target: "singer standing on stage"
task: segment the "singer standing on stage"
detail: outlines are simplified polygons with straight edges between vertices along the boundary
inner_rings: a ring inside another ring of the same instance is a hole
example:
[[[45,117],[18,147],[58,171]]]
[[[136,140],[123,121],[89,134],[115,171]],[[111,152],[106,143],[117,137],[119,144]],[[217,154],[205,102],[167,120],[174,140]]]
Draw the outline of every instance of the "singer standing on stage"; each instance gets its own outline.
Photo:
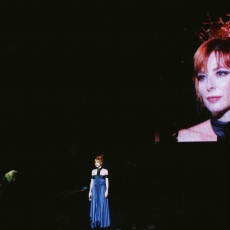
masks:
[[[109,181],[108,176],[108,170],[103,168],[102,166],[103,162],[103,155],[97,155],[94,161],[96,169],[92,169],[92,176],[90,186],[89,195],[89,199],[91,202],[90,206],[90,210],[91,228],[97,228],[95,227],[105,228],[110,226],[110,216],[108,198]]]

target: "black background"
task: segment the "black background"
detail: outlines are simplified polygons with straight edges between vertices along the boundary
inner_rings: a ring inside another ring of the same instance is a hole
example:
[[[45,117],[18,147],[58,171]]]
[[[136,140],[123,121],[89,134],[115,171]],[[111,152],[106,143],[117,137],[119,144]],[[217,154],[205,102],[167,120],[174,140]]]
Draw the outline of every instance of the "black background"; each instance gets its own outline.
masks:
[[[137,4],[128,7],[118,5],[99,7],[88,4],[74,6],[60,1],[32,7],[26,3],[13,7],[5,7],[2,0],[0,22],[1,63],[0,70],[0,112],[1,118],[0,135],[1,153],[0,170],[2,175],[13,168],[19,171],[19,178],[14,188],[7,194],[4,204],[10,212],[16,207],[15,227],[26,226],[35,228],[66,229],[88,226],[88,207],[87,192],[77,192],[70,196],[63,191],[72,191],[81,186],[88,186],[94,159],[97,154],[104,154],[106,160],[105,167],[109,168],[111,187],[110,198],[113,227],[126,224],[128,229],[132,224],[146,225],[152,223],[159,229],[166,227],[199,229],[197,226],[223,230],[227,187],[227,151],[214,144],[169,144],[155,145],[154,140],[154,128],[161,122],[167,125],[173,122],[181,129],[200,121],[205,118],[197,115],[193,79],[193,55],[201,43],[194,31],[201,32],[202,21],[208,21],[207,11],[213,21],[217,21],[219,16],[228,21],[226,8],[198,7],[186,7],[178,3],[172,3],[166,7]]]

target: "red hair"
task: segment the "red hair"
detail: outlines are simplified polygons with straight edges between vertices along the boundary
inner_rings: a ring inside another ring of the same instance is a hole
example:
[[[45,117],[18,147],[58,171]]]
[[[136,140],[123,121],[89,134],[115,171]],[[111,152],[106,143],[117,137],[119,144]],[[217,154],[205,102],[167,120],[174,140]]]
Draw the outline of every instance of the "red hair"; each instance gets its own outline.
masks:
[[[198,85],[197,74],[202,71],[207,71],[207,66],[208,58],[213,51],[216,57],[219,68],[221,66],[228,68],[230,68],[230,39],[225,39],[225,40],[218,38],[214,38],[205,42],[199,47],[194,56],[194,75],[193,79],[195,82],[196,91],[198,94]]]
[[[99,161],[102,165],[104,161],[103,156],[104,155],[97,155],[95,159],[95,163],[97,161]]]

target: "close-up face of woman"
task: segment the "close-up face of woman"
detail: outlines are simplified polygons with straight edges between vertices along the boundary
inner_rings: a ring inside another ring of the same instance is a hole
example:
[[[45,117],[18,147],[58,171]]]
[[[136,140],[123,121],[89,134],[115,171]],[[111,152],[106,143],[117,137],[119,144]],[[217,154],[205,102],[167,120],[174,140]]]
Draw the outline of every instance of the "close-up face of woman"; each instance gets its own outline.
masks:
[[[102,166],[102,165],[101,161],[97,160],[95,160],[95,167],[98,168]]]
[[[205,71],[204,67],[197,75],[197,91],[207,109],[211,112],[213,116],[218,118],[223,121],[230,120],[230,68],[226,67],[221,61],[222,60],[218,61],[216,56],[214,52],[212,52],[209,57],[207,61],[207,67]]]

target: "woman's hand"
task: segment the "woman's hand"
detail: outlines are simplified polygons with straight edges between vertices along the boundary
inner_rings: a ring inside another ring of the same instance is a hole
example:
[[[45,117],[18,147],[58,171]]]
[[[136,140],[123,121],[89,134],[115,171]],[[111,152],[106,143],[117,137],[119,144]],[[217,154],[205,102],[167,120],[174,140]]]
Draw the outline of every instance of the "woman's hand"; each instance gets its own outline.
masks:
[[[108,196],[108,190],[106,190],[105,193],[104,197],[107,198]]]
[[[91,200],[92,194],[92,192],[90,190],[88,197],[89,195],[89,200]]]

